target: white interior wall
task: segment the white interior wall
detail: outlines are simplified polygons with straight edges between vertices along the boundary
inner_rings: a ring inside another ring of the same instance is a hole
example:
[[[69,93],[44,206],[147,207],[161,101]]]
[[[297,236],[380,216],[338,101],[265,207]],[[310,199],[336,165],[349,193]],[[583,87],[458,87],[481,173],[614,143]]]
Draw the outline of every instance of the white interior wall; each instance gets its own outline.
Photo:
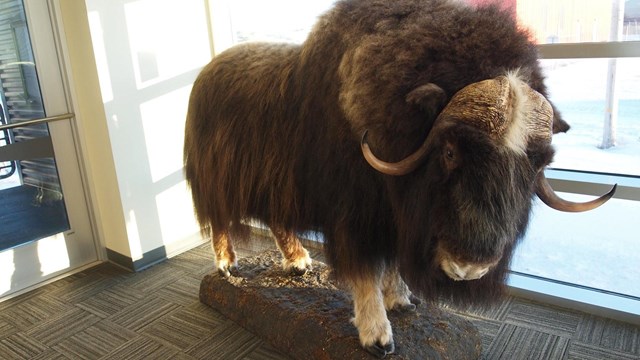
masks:
[[[192,83],[200,70],[211,58],[211,45],[207,14],[208,9],[206,0],[87,0],[83,3],[75,0],[60,0],[72,76],[71,86],[78,115],[80,137],[99,235],[107,248],[136,261],[146,253],[160,249],[168,256],[202,240],[193,215],[192,204],[182,173],[182,154],[183,132],[188,99]]]

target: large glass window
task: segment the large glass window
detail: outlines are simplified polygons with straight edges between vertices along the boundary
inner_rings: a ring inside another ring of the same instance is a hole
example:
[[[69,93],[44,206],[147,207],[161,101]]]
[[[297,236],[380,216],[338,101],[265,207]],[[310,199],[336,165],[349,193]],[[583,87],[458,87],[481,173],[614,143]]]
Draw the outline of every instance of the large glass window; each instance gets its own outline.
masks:
[[[542,63],[551,100],[572,127],[568,133],[554,135],[553,143],[557,151],[549,177],[562,178],[563,197],[583,202],[606,187],[601,184],[617,182],[622,185],[617,197],[598,209],[587,213],[565,214],[550,209],[540,203],[535,208],[529,231],[515,256],[511,269],[518,273],[617,294],[640,298],[640,288],[636,285],[640,270],[637,265],[640,255],[635,228],[640,211],[640,192],[638,188],[640,172],[640,77],[639,39],[640,0],[549,1],[517,0],[517,16],[522,23],[531,29],[540,46],[543,57]]]
[[[546,60],[542,62],[550,91],[550,98],[571,126],[571,130],[565,134],[557,134],[553,139],[557,152],[553,166],[555,168],[640,176],[640,58],[605,59],[560,59]],[[612,61],[616,67],[611,67]]]
[[[636,0],[515,0],[518,19],[531,31],[536,41],[541,44],[560,43],[573,43],[640,40],[640,3]],[[506,2],[514,2],[514,0],[509,0]]]
[[[228,11],[230,18],[231,35],[235,44],[250,41],[276,41],[300,43],[305,40],[311,28],[320,14],[331,7],[335,0],[315,0],[311,1],[285,0],[260,1],[255,0],[235,0],[228,3]]]

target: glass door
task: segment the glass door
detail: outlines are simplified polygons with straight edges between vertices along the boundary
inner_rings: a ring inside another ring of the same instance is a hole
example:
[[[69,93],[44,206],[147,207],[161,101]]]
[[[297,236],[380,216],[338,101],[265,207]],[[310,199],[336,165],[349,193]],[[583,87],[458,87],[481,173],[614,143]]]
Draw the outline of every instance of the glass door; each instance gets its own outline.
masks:
[[[0,94],[0,299],[97,260],[97,255],[90,224],[78,163],[72,128],[74,119],[66,93],[48,6],[46,1],[0,0]]]

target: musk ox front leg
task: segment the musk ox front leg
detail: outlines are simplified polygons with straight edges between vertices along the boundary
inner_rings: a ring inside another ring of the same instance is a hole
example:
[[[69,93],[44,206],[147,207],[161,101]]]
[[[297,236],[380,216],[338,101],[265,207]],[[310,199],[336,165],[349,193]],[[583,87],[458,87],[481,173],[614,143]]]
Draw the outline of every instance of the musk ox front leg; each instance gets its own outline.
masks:
[[[351,322],[357,327],[361,344],[365,350],[379,357],[383,357],[394,352],[394,346],[391,325],[387,317],[382,289],[382,283],[381,274],[372,274],[370,275],[364,275],[358,278],[349,280],[354,306],[354,317]]]
[[[228,234],[226,233],[214,233],[212,236],[212,245],[216,261],[216,266],[220,275],[228,278],[234,270],[237,269],[237,258]]]
[[[304,275],[311,267],[312,261],[307,250],[302,245],[295,233],[283,230],[276,227],[270,227],[276,239],[276,243],[283,256],[282,266],[285,271],[290,272],[295,275]]]

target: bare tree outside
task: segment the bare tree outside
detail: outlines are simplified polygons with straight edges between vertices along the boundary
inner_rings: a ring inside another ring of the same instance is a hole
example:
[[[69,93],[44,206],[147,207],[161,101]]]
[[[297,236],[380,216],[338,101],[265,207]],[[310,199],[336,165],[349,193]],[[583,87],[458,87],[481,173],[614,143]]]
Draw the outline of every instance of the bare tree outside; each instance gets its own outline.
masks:
[[[618,108],[618,90],[616,78],[617,74],[617,59],[613,58],[609,60],[608,66],[607,85],[606,92],[604,122],[602,142],[599,148],[606,149],[617,146],[617,130]],[[623,35],[624,16],[625,0],[614,0],[612,3],[612,13],[610,39],[612,42],[621,40]]]

